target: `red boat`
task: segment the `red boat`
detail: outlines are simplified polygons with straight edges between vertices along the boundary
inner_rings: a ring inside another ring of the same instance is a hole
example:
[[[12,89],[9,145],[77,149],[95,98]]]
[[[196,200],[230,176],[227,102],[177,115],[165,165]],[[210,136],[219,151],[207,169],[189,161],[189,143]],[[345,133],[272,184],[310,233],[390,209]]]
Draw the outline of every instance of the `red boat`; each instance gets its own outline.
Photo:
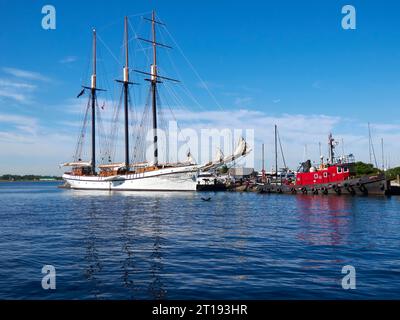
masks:
[[[282,179],[280,183],[277,178],[274,184],[274,182],[260,186],[259,191],[263,193],[271,193],[312,194],[316,195],[320,194],[324,195],[333,194],[339,195],[343,194],[356,195],[385,195],[389,194],[390,186],[383,173],[372,175],[357,176],[356,174],[354,157],[352,155],[336,158],[334,152],[336,144],[330,133],[328,142],[329,148],[329,156],[325,164],[321,155],[321,164],[317,166],[312,166],[311,161],[308,160],[302,164],[295,176],[295,181]]]

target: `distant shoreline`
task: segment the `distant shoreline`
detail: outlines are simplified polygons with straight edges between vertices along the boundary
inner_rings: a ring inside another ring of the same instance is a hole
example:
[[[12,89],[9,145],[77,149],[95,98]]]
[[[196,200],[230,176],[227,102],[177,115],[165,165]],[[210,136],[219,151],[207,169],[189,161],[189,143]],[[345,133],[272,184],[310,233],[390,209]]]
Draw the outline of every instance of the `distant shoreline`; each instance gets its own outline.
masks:
[[[46,180],[28,180],[30,179],[22,180],[1,180],[0,178],[0,183],[5,183],[10,182],[14,183],[23,182],[39,182],[37,183],[44,182],[61,182],[62,180],[63,179]]]
[[[2,174],[4,175],[0,175],[0,182],[51,182],[62,181],[62,178],[58,176],[52,176],[30,175],[22,175],[6,174]]]

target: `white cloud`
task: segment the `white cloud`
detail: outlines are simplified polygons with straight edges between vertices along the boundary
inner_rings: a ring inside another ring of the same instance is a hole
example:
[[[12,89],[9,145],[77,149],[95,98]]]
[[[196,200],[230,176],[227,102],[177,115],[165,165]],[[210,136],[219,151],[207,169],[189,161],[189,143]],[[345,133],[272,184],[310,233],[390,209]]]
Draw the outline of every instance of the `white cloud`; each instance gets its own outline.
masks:
[[[51,80],[47,77],[37,72],[35,72],[14,68],[8,67],[4,67],[2,68],[3,72],[4,72],[17,78],[31,80],[45,81],[46,82]]]
[[[59,61],[61,64],[65,64],[72,63],[78,60],[79,59],[75,56],[67,56],[63,58]]]
[[[0,114],[0,122],[23,126],[36,127],[38,122],[36,118],[12,114]]]
[[[249,105],[253,100],[251,97],[237,97],[234,102],[235,105],[239,107],[248,107]]]
[[[27,83],[13,81],[8,79],[1,79],[0,77],[0,87],[11,88],[22,89],[32,91],[36,89],[37,87],[36,85]]]
[[[4,67],[2,69],[3,73],[8,74],[4,77],[0,78],[0,97],[8,100],[12,100],[18,103],[25,104],[31,104],[33,101],[33,93],[37,90],[38,86],[35,82],[49,81],[49,79],[41,74],[34,72],[13,68]]]
[[[9,90],[5,90],[0,88],[0,97],[11,99],[21,103],[28,103],[28,96],[21,93],[14,92]]]

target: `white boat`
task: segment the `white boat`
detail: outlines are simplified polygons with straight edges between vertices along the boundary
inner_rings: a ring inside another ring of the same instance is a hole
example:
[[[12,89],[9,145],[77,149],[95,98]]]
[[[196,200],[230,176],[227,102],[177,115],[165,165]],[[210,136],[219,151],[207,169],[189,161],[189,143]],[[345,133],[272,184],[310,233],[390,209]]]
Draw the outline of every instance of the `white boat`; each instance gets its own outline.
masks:
[[[78,97],[82,95],[86,90],[90,91],[90,97],[86,112],[85,121],[90,112],[91,118],[91,161],[82,161],[78,155],[73,162],[65,163],[61,166],[72,167],[71,171],[62,175],[67,187],[72,189],[89,190],[150,191],[196,191],[199,172],[209,170],[246,155],[251,151],[247,143],[241,138],[237,147],[233,154],[224,158],[220,151],[216,160],[204,165],[199,165],[194,162],[189,152],[187,161],[178,163],[160,163],[158,157],[157,116],[157,86],[160,80],[166,81],[175,80],[158,75],[156,62],[157,62],[156,50],[157,46],[166,46],[157,42],[155,26],[162,23],[155,19],[154,11],[151,19],[145,19],[150,21],[152,26],[152,40],[143,40],[151,43],[153,48],[153,62],[149,73],[136,71],[149,76],[150,90],[152,105],[152,118],[154,157],[153,162],[130,162],[129,127],[129,98],[129,86],[133,84],[129,80],[128,41],[128,20],[125,16],[125,65],[123,69],[123,80],[119,81],[123,86],[124,108],[125,150],[125,161],[121,163],[108,163],[96,166],[96,96],[98,91],[103,91],[96,86],[96,31],[93,29],[93,70],[90,87],[84,87]]]

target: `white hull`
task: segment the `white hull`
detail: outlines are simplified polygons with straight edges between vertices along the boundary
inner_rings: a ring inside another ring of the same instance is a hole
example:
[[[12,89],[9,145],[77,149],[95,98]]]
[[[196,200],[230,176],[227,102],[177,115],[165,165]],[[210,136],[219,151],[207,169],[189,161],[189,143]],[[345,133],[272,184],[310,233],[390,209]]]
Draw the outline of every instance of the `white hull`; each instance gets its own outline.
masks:
[[[121,175],[108,177],[90,176],[77,176],[69,174],[64,174],[63,178],[68,184],[71,189],[96,190],[142,191],[196,191],[198,166],[185,166],[183,167],[178,167],[162,169],[139,174]]]

